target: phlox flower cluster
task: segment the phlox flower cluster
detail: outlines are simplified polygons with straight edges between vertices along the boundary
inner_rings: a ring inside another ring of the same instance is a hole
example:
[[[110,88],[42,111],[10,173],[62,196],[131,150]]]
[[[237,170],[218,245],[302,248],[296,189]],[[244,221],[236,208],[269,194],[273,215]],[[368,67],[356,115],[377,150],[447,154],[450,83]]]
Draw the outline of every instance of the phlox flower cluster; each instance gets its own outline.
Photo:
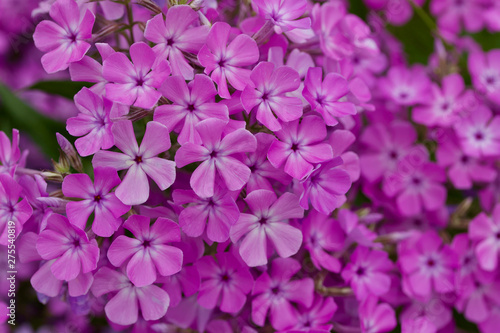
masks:
[[[52,319],[42,325],[52,332],[178,332],[238,333],[275,332],[447,333],[474,326],[482,333],[499,333],[500,323],[500,49],[484,50],[466,35],[483,30],[500,31],[500,6],[496,0],[430,0],[430,19],[435,21],[435,49],[427,64],[409,64],[402,45],[385,29],[383,24],[402,25],[423,9],[424,0],[363,0],[369,12],[366,21],[350,12],[347,1],[275,0],[196,0],[190,1],[116,0],[44,0],[32,11],[37,23],[33,33],[37,59],[49,77],[65,78],[81,88],[74,96],[72,113],[65,114],[67,135],[53,133],[62,153],[51,169],[33,167],[19,130],[0,132],[0,249],[5,252],[13,241],[6,226],[13,220],[20,275]],[[6,328],[8,316],[0,317],[0,329]],[[0,309],[8,301],[0,298]]]

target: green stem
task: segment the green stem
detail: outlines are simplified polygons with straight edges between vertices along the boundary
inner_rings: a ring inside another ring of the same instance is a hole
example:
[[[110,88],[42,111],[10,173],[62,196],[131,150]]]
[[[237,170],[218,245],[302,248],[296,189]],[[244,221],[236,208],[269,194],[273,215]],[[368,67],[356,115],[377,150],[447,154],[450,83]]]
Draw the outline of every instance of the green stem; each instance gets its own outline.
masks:
[[[417,14],[424,22],[429,28],[432,32],[436,32],[437,28],[436,24],[428,14],[424,11],[422,7],[418,6],[414,1],[415,0],[409,0],[410,3]]]
[[[133,33],[133,25],[134,27],[133,21],[134,23],[132,7],[131,8],[130,3],[128,0],[125,4],[128,18],[129,24],[130,38],[130,42],[131,44],[135,43],[135,41]]]

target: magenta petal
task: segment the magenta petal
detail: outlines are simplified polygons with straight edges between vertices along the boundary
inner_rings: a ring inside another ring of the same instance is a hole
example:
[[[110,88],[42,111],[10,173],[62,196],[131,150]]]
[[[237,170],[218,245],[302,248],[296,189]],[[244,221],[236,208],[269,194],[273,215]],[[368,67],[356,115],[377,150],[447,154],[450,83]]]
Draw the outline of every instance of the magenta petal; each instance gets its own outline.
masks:
[[[213,160],[208,160],[201,163],[198,167],[193,173],[190,180],[190,184],[192,188],[198,196],[204,198],[213,196],[214,192],[215,172],[216,168]]]
[[[107,317],[114,323],[121,325],[131,325],[137,322],[138,318],[138,303],[135,289],[132,287],[128,287],[122,289],[108,302],[104,308]]]
[[[179,223],[181,227],[183,232],[187,235],[191,237],[197,237],[202,235],[205,229],[208,213],[205,207],[200,205],[201,206],[187,207],[181,212],[179,216]]]
[[[182,268],[183,256],[183,252],[179,249],[175,247],[161,244],[156,246],[155,244],[154,249],[150,250],[151,259],[152,259],[160,275],[165,276],[169,276],[179,272]]]
[[[136,291],[137,298],[139,302],[142,315],[144,319],[148,321],[153,320],[157,320],[164,316],[166,313],[170,303],[170,299],[168,294],[162,289],[155,285],[151,285],[140,288],[137,288]]]
[[[175,180],[176,173],[175,172],[175,163],[172,161],[164,159],[158,157],[154,157],[148,159],[141,164],[142,169],[149,177],[153,179],[158,186],[162,191],[165,190],[171,186]]]
[[[135,73],[135,68],[126,55],[120,52],[112,54],[104,61],[103,66],[103,76],[106,80],[110,82],[123,83],[133,83],[131,78]]]
[[[69,197],[80,198],[90,198],[88,197],[94,193],[94,187],[90,178],[87,174],[70,174],[64,178],[64,181],[62,185],[62,190],[65,196]]]
[[[112,188],[116,186],[120,183],[120,179],[115,169],[110,167],[95,167],[94,170],[94,185],[96,190],[101,191],[105,193],[109,193],[112,189]],[[66,180],[67,176],[65,179]]]
[[[116,152],[108,151],[103,151],[101,150],[96,153],[92,159],[92,163],[94,167],[111,167],[117,170],[121,170],[129,168],[134,162],[131,157],[125,154]]]
[[[275,201],[269,211],[273,221],[278,221],[280,222],[292,218],[302,218],[304,214],[304,210],[300,206],[298,203],[300,198],[294,194],[286,192],[277,199],[276,203]]]
[[[66,213],[70,223],[74,225],[83,230],[87,223],[88,219],[94,210],[95,206],[94,202],[90,200],[85,200],[81,201],[73,202],[68,202],[66,206]]]
[[[259,58],[259,50],[256,42],[249,36],[243,34],[237,36],[228,46],[226,52],[226,57],[229,59],[228,64],[234,66],[246,66],[251,65],[257,62]]]
[[[174,242],[181,242],[181,235],[180,230],[178,224],[171,220],[166,218],[160,217],[156,221],[151,227],[150,231],[150,235],[155,237],[155,241],[159,243]]]
[[[300,247],[302,243],[302,232],[298,229],[284,223],[269,223],[266,227],[266,233],[269,238],[273,244],[276,250],[280,257],[284,258],[289,257],[297,252]]]
[[[129,205],[136,205],[144,203],[148,199],[149,195],[149,183],[146,174],[138,164],[134,164],[129,169],[121,184],[117,187],[116,191],[116,195],[124,204]]]
[[[47,260],[57,258],[67,251],[68,247],[67,242],[67,238],[59,233],[52,230],[44,230],[39,236],[36,243],[36,248],[38,252],[42,258]]]
[[[242,258],[248,266],[252,267],[259,266],[263,265],[267,263],[267,239],[265,229],[260,227],[257,227],[248,233],[241,243],[239,248],[239,252]]]
[[[81,269],[81,264],[80,259],[78,255],[75,251],[71,250],[67,250],[62,256],[57,259],[51,267],[51,270],[55,277],[61,280],[65,280],[67,281],[72,280],[77,277],[80,273]]]
[[[74,297],[81,296],[87,294],[94,280],[93,275],[93,274],[89,272],[89,273],[80,274],[78,277],[68,282],[68,292],[70,296]]]
[[[138,42],[130,46],[130,55],[133,63],[136,69],[138,74],[144,76],[150,71],[156,58],[153,50],[146,43],[142,42]]]
[[[202,306],[209,309],[214,309],[218,301],[221,290],[221,285],[214,279],[207,282],[204,282],[202,287],[199,292],[198,299],[198,303]]]
[[[107,256],[109,260],[114,266],[119,267],[127,260],[132,257],[135,253],[141,249],[141,241],[127,237],[123,235],[119,235],[113,242],[110,246],[107,252]]]
[[[176,165],[180,168],[192,163],[197,162],[203,161],[208,159],[210,153],[205,147],[201,146],[188,142],[183,145],[177,152],[175,155],[175,159]]]
[[[132,122],[127,120],[128,121],[120,121],[113,124],[112,130],[114,138],[115,145],[124,153],[130,156],[134,156],[138,153],[139,149],[136,141],[134,132]]]
[[[225,155],[244,152],[254,152],[257,147],[257,141],[255,137],[248,131],[243,129],[239,129],[226,135],[222,140],[219,148],[223,151]]]
[[[34,273],[30,280],[31,284],[36,291],[40,293],[49,297],[54,297],[58,296],[62,286],[63,282],[55,277],[51,271],[51,266],[54,261],[48,261],[41,266],[38,271]]]
[[[64,29],[52,21],[44,20],[37,25],[33,37],[34,41],[37,48],[44,52],[47,52],[56,48],[60,46],[60,40],[64,37],[65,33]]]
[[[231,157],[222,157],[216,159],[215,164],[219,173],[224,180],[226,185],[229,190],[233,191],[241,189],[245,185],[249,178],[251,173],[250,169],[246,165],[239,161]]]
[[[127,265],[127,275],[133,284],[138,287],[146,286],[154,283],[157,277],[156,270],[155,266],[153,262],[148,249],[141,249],[132,257]]]
[[[144,158],[148,158],[159,154],[169,149],[171,145],[170,142],[169,131],[167,127],[158,122],[152,121],[153,122],[148,122],[145,135],[142,141],[138,154]]]
[[[240,311],[244,305],[246,301],[246,296],[241,290],[237,289],[226,289],[222,291],[221,304],[220,308],[222,312],[232,313],[236,313]]]

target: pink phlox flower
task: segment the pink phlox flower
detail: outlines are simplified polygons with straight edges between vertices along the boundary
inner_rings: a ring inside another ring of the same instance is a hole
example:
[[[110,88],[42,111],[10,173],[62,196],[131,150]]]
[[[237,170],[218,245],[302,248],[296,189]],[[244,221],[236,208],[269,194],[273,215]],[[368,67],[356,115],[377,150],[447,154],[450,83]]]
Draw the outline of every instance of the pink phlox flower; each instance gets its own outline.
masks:
[[[413,299],[411,304],[404,309],[403,310],[400,315],[400,320],[402,328],[402,332],[415,333],[425,332],[436,333],[445,328],[453,319],[453,313],[449,303],[446,300],[446,296],[434,294],[431,299],[425,301],[421,301],[417,299]]]
[[[340,60],[351,56],[356,52],[365,54],[371,56],[377,55],[379,51],[377,44],[370,36],[371,33],[368,25],[355,15],[347,13],[346,6],[343,2],[329,2],[321,5],[317,4],[313,7],[312,14],[313,23],[312,27],[319,37],[321,49],[328,57],[336,60]]]
[[[231,227],[238,220],[240,212],[231,194],[218,186],[214,191],[214,195],[209,198],[200,198],[192,190],[175,190],[172,195],[175,204],[182,205],[187,205],[179,215],[179,224],[183,232],[192,237],[197,237],[203,235],[206,225],[206,232],[207,236],[211,241],[218,242],[224,242],[229,239],[229,232]]]
[[[291,51],[286,57],[286,63],[285,60],[285,55],[286,49],[279,46],[273,46],[269,48],[268,55],[268,61],[274,64],[277,68],[282,66],[286,66],[291,68],[298,72],[300,79],[304,79],[309,69],[315,65],[314,61],[311,55],[296,48]],[[298,89],[301,91],[303,89]]]
[[[476,242],[475,251],[476,257],[481,268],[487,271],[494,271],[498,265],[498,255],[500,247],[500,204],[496,203],[491,217],[482,212],[471,221],[469,227],[469,235],[470,239]]]
[[[33,177],[29,175],[24,175],[18,178],[18,183],[23,189],[23,194],[28,201],[33,210],[33,213],[28,222],[29,223],[22,227],[28,227],[24,230],[29,230],[37,232],[45,228],[48,217],[54,213],[64,214],[65,210],[66,200],[60,198],[50,197],[47,191],[47,182],[39,175],[34,175]]]
[[[375,232],[369,229],[366,222],[368,216],[362,219],[357,215],[357,213],[348,209],[339,209],[337,215],[337,219],[339,224],[344,232],[346,236],[343,245],[344,245],[343,250],[348,249],[352,244],[356,244],[360,246],[368,247],[374,249],[382,249],[382,244],[373,242],[379,235]]]
[[[482,12],[481,14],[484,21],[484,23],[487,29],[491,32],[496,32],[500,31],[500,23],[497,18],[499,17],[500,13],[500,3],[495,1],[490,1],[487,6],[487,9]]]
[[[183,298],[179,304],[175,307],[170,307],[168,312],[165,317],[168,322],[182,328],[194,327],[194,329],[200,332],[204,332],[206,330],[210,320],[214,311],[213,309],[207,309],[198,304],[196,295],[190,296],[192,297]]]
[[[212,256],[206,256],[199,260],[196,264],[202,280],[198,296],[198,302],[201,306],[211,309],[219,307],[222,312],[234,314],[239,312],[246,302],[247,296],[252,289],[254,280],[247,266],[237,259],[233,254],[227,252],[225,253],[219,253],[215,255],[217,263]]]
[[[436,153],[438,164],[447,168],[448,176],[454,187],[458,189],[468,189],[472,188],[474,182],[483,183],[488,183],[494,180],[497,176],[496,169],[492,166],[490,161],[478,159],[474,157],[471,157],[464,153],[454,140],[447,140],[439,145]]]
[[[64,285],[64,280],[59,279],[53,274],[52,267],[57,260],[53,259],[42,263],[40,267],[31,277],[30,281],[33,288],[36,292],[47,297],[56,297],[61,295],[65,290]],[[85,295],[87,294],[94,280],[92,272],[78,274],[75,278],[67,282],[67,292],[69,296],[74,297]],[[36,237],[33,241],[33,249],[36,253]]]
[[[483,105],[479,105],[467,117],[462,119],[454,125],[455,132],[459,139],[460,144],[463,150],[468,156],[477,157],[495,157],[500,156],[500,116],[494,115],[489,108]]]
[[[274,180],[284,185],[290,184],[291,178],[281,170],[274,168],[267,158],[267,154],[270,146],[275,139],[272,135],[265,133],[258,133],[254,136],[257,140],[257,148],[255,152],[248,154],[244,161],[244,163],[251,169],[251,174],[246,186],[247,193],[260,189],[273,190],[273,186],[270,180]]]
[[[410,216],[419,214],[424,210],[435,210],[444,205],[447,195],[447,191],[443,184],[447,178],[444,169],[438,165],[427,161],[427,151],[422,149],[418,149],[404,157],[399,163],[396,171],[385,178],[383,184],[383,190],[385,194],[392,198],[396,198],[396,204],[399,211],[403,216]]]
[[[290,258],[278,258],[272,261],[270,270],[263,273],[256,279],[252,293],[254,297],[252,301],[252,313],[251,315],[253,322],[259,326],[263,326],[268,315],[272,326],[277,330],[281,330],[292,327],[298,323],[297,312],[291,303],[296,303],[308,308],[312,305],[314,298],[314,281],[310,278],[296,279],[292,279],[297,272],[301,269],[300,263],[294,259]]]
[[[252,4],[261,17],[271,21],[274,25],[274,31],[278,34],[285,33],[294,43],[302,43],[315,35],[311,29],[311,19],[308,17],[302,17],[308,6],[307,0],[253,0]]]
[[[237,90],[242,91],[250,81],[250,70],[243,67],[255,64],[259,58],[259,50],[255,40],[248,36],[243,34],[237,35],[230,43],[229,41],[231,26],[224,22],[216,22],[212,27],[208,34],[206,43],[200,50],[198,57],[201,65],[205,67],[204,73],[208,75],[211,74],[212,80],[217,83],[219,96],[226,99],[230,97],[227,82]]]
[[[134,285],[127,277],[124,273],[103,266],[95,275],[91,290],[94,296],[99,297],[103,295],[113,293],[104,308],[105,313],[108,319],[112,322],[121,325],[131,325],[137,322],[139,318],[139,310],[144,320],[157,320],[165,315],[169,306],[169,296],[164,290],[155,285],[147,285],[140,287]]]
[[[432,84],[429,93],[428,99],[422,103],[423,105],[414,108],[412,114],[413,120],[418,123],[428,126],[438,126],[449,127],[459,120],[459,117],[473,105],[477,103],[471,91],[466,90],[464,81],[461,75],[456,73],[447,76],[442,79],[442,85],[441,89],[437,84]]]
[[[278,198],[274,192],[266,190],[256,190],[247,195],[245,200],[249,207],[251,213],[241,213],[238,221],[232,227],[230,231],[231,242],[235,243],[242,240],[239,246],[239,253],[246,264],[252,267],[266,264],[269,253],[273,247],[280,257],[284,258],[296,254],[302,243],[302,234],[300,230],[288,224],[288,220],[292,218],[302,218],[304,213],[298,202],[299,198],[295,195],[291,193],[285,193]]]
[[[476,280],[487,280],[495,275],[495,271],[485,271],[479,267],[479,263],[475,251],[474,241],[470,239],[467,233],[463,233],[455,236],[451,244],[452,250],[457,254],[458,262],[458,267],[456,271],[456,276],[455,280],[456,290],[463,292],[476,289]]]
[[[342,158],[337,156],[325,164],[318,165],[302,183],[303,189],[300,198],[300,206],[305,209],[309,209],[309,203],[319,212],[328,215],[335,209],[341,206],[346,200],[346,194],[353,183],[348,173],[342,167],[343,162]]]
[[[422,234],[417,234],[399,244],[398,253],[398,260],[403,276],[403,290],[411,296],[418,297],[423,300],[429,300],[433,292],[440,293],[447,293],[455,291],[455,269],[458,263],[457,256],[449,246],[445,244],[435,231],[430,230]]]
[[[100,96],[105,95],[105,85],[109,82],[103,77],[102,70],[102,64],[96,60],[88,56],[84,56],[80,61],[71,63],[69,66],[69,70],[72,82],[73,81],[91,82],[96,84],[89,88],[91,91]],[[96,43],[95,45],[99,52],[103,61],[105,61],[109,55],[114,54],[115,50],[107,43]]]
[[[472,52],[468,58],[468,66],[474,87],[481,93],[485,95],[490,100],[500,106],[500,50],[492,50],[486,53],[478,52]]]
[[[484,27],[484,10],[481,1],[474,0],[468,1],[444,0],[432,0],[430,8],[432,14],[436,16],[439,28],[451,33],[456,34],[460,33],[463,25],[467,32],[478,32]]]
[[[315,332],[319,333],[331,331],[333,325],[330,323],[333,316],[337,309],[337,305],[332,297],[322,297],[315,293],[314,299],[310,307],[306,307],[300,304],[298,307],[298,322],[292,330],[287,330],[287,332],[308,332],[310,333]]]
[[[392,331],[397,325],[396,315],[394,310],[388,303],[378,303],[378,300],[376,296],[369,296],[359,305],[359,314],[362,333],[382,333]]]
[[[133,215],[124,223],[123,227],[131,232],[135,238],[131,238],[124,235],[118,236],[109,247],[107,255],[110,262],[117,267],[126,264],[126,269],[127,275],[130,280],[135,286],[140,287],[150,285],[156,281],[158,275],[163,276],[173,275],[182,269],[183,253],[179,248],[167,244],[180,241],[180,229],[177,223],[165,218],[158,218],[154,224],[150,226],[150,218],[138,215]]]
[[[431,86],[430,80],[422,67],[416,66],[409,68],[402,66],[398,66],[390,68],[386,76],[380,79],[378,86],[381,95],[399,106],[412,106],[421,103],[425,103]]]
[[[112,147],[114,143],[111,127],[113,123],[111,118],[116,118],[127,114],[128,110],[125,106],[100,97],[89,89],[85,87],[74,96],[76,106],[79,111],[78,116],[67,119],[67,129],[70,134],[74,136],[82,136],[75,141],[75,146],[81,156],[88,156],[94,154],[100,149],[108,149]]]
[[[197,54],[205,42],[209,31],[209,27],[205,25],[199,26],[194,25],[199,22],[199,14],[187,5],[177,5],[168,9],[165,21],[162,14],[158,14],[147,22],[144,32],[144,37],[148,40],[156,44],[153,49],[158,59],[168,59],[174,75],[181,75],[187,80],[192,80],[194,76],[194,71],[192,67],[186,59],[184,52],[193,54]]]
[[[89,49],[91,45],[84,40],[92,38],[92,29],[94,24],[95,18],[94,14],[89,9],[80,8],[74,0],[58,0],[50,7],[49,16],[56,22],[45,20],[38,24],[35,30],[33,37],[36,47],[47,54],[43,55],[41,60],[43,67],[47,73],[54,73],[68,68],[70,63],[81,60]]]
[[[111,190],[115,187],[120,184],[120,179],[115,169],[110,167],[96,167],[94,170],[94,185],[87,174],[71,174],[65,177],[62,186],[62,190],[65,196],[84,199],[80,201],[70,201],[66,206],[66,211],[69,221],[80,229],[84,229],[90,215],[94,213],[94,219],[92,223],[92,229],[95,234],[102,237],[110,237],[120,226],[122,222],[121,216],[130,210],[130,206],[123,204]]]
[[[162,287],[168,294],[170,298],[170,306],[175,307],[180,304],[180,303],[184,296],[186,298],[193,295],[199,291],[201,281],[199,273],[197,267],[192,265],[182,267],[180,272],[169,276],[163,277],[158,277],[157,282],[163,283]]]
[[[332,147],[324,141],[327,135],[327,130],[322,118],[315,116],[305,116],[301,121],[297,120],[286,123],[282,125],[282,129],[274,133],[279,140],[275,140],[269,147],[268,156],[269,161],[274,167],[279,168],[284,165],[284,171],[295,179],[301,180],[305,177],[310,174],[316,164],[325,162],[333,158],[333,154]]]
[[[229,121],[228,108],[223,104],[215,103],[215,97],[217,94],[212,80],[205,75],[197,74],[192,81],[187,85],[183,77],[175,75],[167,78],[160,88],[160,92],[168,99],[174,103],[172,104],[159,106],[155,111],[154,120],[164,124],[170,131],[174,130],[179,133],[178,142],[182,145],[188,142],[199,145],[203,143],[195,127],[200,121],[211,118]]]
[[[22,194],[23,188],[8,174],[0,174],[0,245],[8,245],[10,239],[14,240],[21,233],[23,226],[26,222],[32,216],[33,210],[28,201]],[[13,231],[14,233],[14,239],[7,236]]]
[[[345,100],[354,104],[358,110],[374,111],[376,107],[368,102],[372,99],[372,95],[370,89],[365,80],[370,74],[365,73],[364,77],[361,73],[355,73],[355,66],[362,61],[361,55],[355,55],[353,59],[345,59],[338,61],[328,58],[326,64],[324,64],[324,70],[328,73],[337,73],[344,77],[348,81],[349,93],[345,96]],[[359,72],[364,70],[368,71],[368,69],[358,69]]]
[[[374,182],[379,180],[386,175],[394,172],[397,168],[398,164],[411,148],[417,138],[417,134],[414,128],[410,123],[401,121],[394,121],[387,125],[379,122],[365,128],[360,137],[360,141],[366,148],[360,155],[361,174],[370,182]]]
[[[388,273],[394,266],[392,262],[389,258],[387,252],[379,250],[372,250],[363,246],[358,246],[350,256],[350,261],[345,267],[342,272],[342,276],[345,281],[350,284],[358,300],[365,300],[369,295],[381,296],[385,294],[389,291],[391,284],[391,280]]]
[[[493,308],[500,305],[500,281],[496,280],[493,274],[489,274],[483,271],[479,270],[474,279],[473,284],[466,289],[462,289],[458,295],[458,299],[455,304],[456,309],[463,313],[466,319],[475,323],[480,323],[486,320],[490,315]]]
[[[156,156],[166,151],[171,147],[170,141],[169,132],[165,126],[155,121],[151,121],[147,123],[145,134],[139,147],[135,137],[133,126],[131,121],[126,120],[114,123],[112,128],[115,144],[123,153],[108,151],[99,151],[94,155],[93,162],[94,167],[105,166],[109,166],[119,170],[128,170],[126,175],[121,183],[116,190],[116,195],[125,205],[136,205],[144,203],[149,198],[149,184],[147,176],[151,177],[162,191],[166,189],[172,185],[175,179],[175,162]]]
[[[303,111],[302,101],[299,98],[286,95],[295,91],[299,88],[301,80],[298,73],[290,67],[283,66],[275,68],[274,63],[264,62],[260,62],[252,71],[250,75],[251,83],[243,91],[241,95],[241,101],[247,113],[255,112],[257,120],[272,131],[280,130],[282,127],[278,119],[283,122],[287,122],[299,119],[302,115]]]
[[[200,122],[195,127],[201,139],[202,145],[197,145],[189,142],[183,145],[177,152],[175,156],[175,160],[177,167],[181,168],[189,164],[196,162],[202,162],[193,173],[190,180],[190,184],[195,193],[199,196],[204,198],[213,196],[216,179],[216,174],[220,177],[226,186],[230,191],[240,190],[245,185],[249,178],[251,171],[238,157],[242,153],[255,151],[257,146],[257,142],[254,136],[248,131],[242,128],[237,129],[223,136],[223,133],[228,123],[224,120],[210,118]]]
[[[156,90],[171,73],[170,67],[167,60],[157,61],[154,51],[148,45],[143,42],[139,42],[130,46],[130,55],[132,63],[124,53],[119,52],[109,55],[103,63],[103,76],[108,82],[105,87],[106,91],[106,97],[115,102],[118,102],[129,106],[132,105],[142,108],[150,109],[157,103],[161,96],[160,92]]]
[[[302,229],[304,240],[304,248],[309,251],[313,265],[318,269],[324,268],[329,271],[339,273],[341,269],[341,263],[339,259],[333,255],[333,252],[342,250],[344,246],[345,235],[338,222],[325,215],[312,210],[302,222]]]
[[[46,260],[56,259],[50,268],[55,277],[60,280],[70,281],[74,279],[81,273],[86,273],[90,272],[96,268],[99,255],[99,248],[95,239],[89,240],[86,233],[81,229],[71,224],[66,217],[58,214],[53,214],[48,220],[47,227],[41,231],[36,244],[36,248],[41,257]]]
[[[268,56],[268,61],[274,64],[276,67],[285,66],[285,65],[293,69],[298,72],[301,80],[299,87],[297,90],[287,93],[288,96],[293,97],[297,97],[302,100],[303,106],[307,106],[308,104],[302,93],[304,88],[304,79],[309,69],[310,68],[315,66],[314,60],[312,59],[311,55],[305,52],[300,51],[296,48],[291,51],[287,58],[285,64],[285,49],[281,47],[277,46],[269,47]]]
[[[303,95],[311,106],[313,111],[320,113],[324,120],[327,126],[333,126],[339,123],[336,118],[357,114],[357,111],[354,105],[350,102],[345,101],[345,97],[349,92],[348,82],[344,77],[337,73],[328,73],[322,81],[322,69],[318,67],[309,68],[304,84]]]
[[[385,14],[388,22],[393,25],[397,26],[401,26],[407,23],[413,16],[413,9],[412,5],[409,0],[393,0],[386,2]],[[416,5],[421,7],[425,2],[425,0],[413,0]]]

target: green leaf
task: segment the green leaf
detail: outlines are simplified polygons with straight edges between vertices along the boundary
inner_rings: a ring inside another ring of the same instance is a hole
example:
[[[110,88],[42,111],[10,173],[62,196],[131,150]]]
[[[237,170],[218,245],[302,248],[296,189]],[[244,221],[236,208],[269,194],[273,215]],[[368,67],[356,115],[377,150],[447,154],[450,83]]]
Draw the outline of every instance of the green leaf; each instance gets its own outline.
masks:
[[[49,118],[41,114],[18,98],[11,90],[0,83],[0,119],[4,119],[13,127],[30,136],[34,143],[36,143],[46,155],[56,160],[59,155],[59,147],[57,142],[55,133],[58,132],[67,137],[69,137],[64,124]]]
[[[489,51],[493,49],[499,49],[500,47],[500,33],[493,33],[487,31],[487,30],[483,30],[477,33],[473,34],[472,35],[473,39],[478,43],[479,43],[484,51]]]
[[[419,16],[414,15],[410,21],[403,26],[396,27],[394,26],[388,26],[387,29],[403,44],[404,50],[410,64],[418,63],[427,64],[429,56],[432,54],[434,47],[434,40],[432,36],[432,33],[429,28]]]
[[[57,95],[73,100],[75,94],[79,92],[83,87],[88,87],[92,86],[92,83],[85,82],[63,81],[39,81],[26,89],[33,90],[38,90],[43,91],[50,94]]]

